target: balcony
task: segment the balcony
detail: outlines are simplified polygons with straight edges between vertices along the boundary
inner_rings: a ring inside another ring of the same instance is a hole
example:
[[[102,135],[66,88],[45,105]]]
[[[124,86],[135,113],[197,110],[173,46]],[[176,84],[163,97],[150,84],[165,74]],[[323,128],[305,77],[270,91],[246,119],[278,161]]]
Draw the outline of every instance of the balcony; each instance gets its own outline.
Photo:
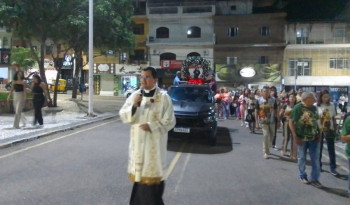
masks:
[[[147,14],[148,16],[161,15],[172,15],[177,16],[182,15],[180,16],[186,15],[190,15],[209,16],[214,16],[215,14],[215,5],[205,5],[201,4],[199,7],[199,5],[185,6],[168,6],[166,7],[162,6],[148,7],[147,10]]]
[[[210,33],[206,34],[207,33],[202,33],[200,38],[187,38],[187,35],[180,36],[176,36],[169,38],[155,38],[157,37],[150,35],[151,36],[147,36],[146,42],[147,46],[162,45],[209,45],[214,45],[215,43],[215,34]]]

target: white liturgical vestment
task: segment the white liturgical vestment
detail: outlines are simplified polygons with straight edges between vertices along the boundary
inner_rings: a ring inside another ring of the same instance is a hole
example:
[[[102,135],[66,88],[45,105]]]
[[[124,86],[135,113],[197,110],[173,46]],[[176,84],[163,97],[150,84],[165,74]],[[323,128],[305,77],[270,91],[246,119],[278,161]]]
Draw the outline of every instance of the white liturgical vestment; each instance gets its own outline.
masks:
[[[130,136],[128,170],[131,181],[146,184],[154,184],[158,183],[163,179],[166,166],[166,155],[167,149],[168,131],[172,129],[175,125],[176,121],[171,100],[167,93],[156,87],[155,94],[151,97],[147,97],[143,96],[140,105],[136,110],[134,114],[132,114],[132,109],[135,96],[140,95],[141,90],[133,92],[131,96],[127,98],[125,103],[119,112],[120,117],[123,122],[131,125]],[[143,131],[139,126],[148,122],[151,131]]]

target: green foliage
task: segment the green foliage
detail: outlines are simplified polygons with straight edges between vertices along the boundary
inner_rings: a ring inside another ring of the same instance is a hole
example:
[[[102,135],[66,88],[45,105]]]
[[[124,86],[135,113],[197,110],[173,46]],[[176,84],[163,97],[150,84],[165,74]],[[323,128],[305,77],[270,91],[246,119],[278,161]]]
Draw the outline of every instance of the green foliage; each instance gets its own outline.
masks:
[[[19,64],[22,68],[26,69],[27,67],[31,67],[35,65],[35,61],[33,58],[33,54],[29,48],[17,47],[13,48],[12,47],[11,54],[11,58],[12,62],[15,62]]]
[[[0,100],[7,100],[8,94],[10,93],[6,92],[0,92]],[[32,99],[33,98],[33,94],[31,93],[27,93],[27,99]],[[13,96],[11,96],[11,99],[13,99]]]

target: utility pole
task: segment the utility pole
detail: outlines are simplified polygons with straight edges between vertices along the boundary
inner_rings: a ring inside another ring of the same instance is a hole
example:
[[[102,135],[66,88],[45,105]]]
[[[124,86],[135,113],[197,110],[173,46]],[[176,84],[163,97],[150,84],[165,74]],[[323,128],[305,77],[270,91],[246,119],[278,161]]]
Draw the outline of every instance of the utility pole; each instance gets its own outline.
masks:
[[[296,93],[296,84],[298,73],[297,75],[297,70],[298,70],[296,66],[294,69],[294,75],[295,79],[294,90]]]
[[[93,0],[89,0],[89,46],[88,44],[89,50],[89,92],[88,111],[88,116],[92,117],[96,115],[93,114],[93,73]]]

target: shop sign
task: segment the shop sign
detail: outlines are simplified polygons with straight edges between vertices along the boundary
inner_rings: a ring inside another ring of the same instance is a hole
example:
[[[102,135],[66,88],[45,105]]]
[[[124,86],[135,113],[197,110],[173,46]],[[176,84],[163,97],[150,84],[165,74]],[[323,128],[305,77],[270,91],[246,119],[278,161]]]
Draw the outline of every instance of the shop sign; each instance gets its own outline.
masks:
[[[72,69],[73,67],[73,60],[71,55],[65,55],[64,59],[63,60],[62,69]]]
[[[115,64],[95,64],[94,69],[94,73],[97,74],[114,74],[114,70],[115,70],[113,65]]]
[[[183,64],[183,61],[181,60],[162,60],[161,63],[161,68],[164,69],[181,69]]]

